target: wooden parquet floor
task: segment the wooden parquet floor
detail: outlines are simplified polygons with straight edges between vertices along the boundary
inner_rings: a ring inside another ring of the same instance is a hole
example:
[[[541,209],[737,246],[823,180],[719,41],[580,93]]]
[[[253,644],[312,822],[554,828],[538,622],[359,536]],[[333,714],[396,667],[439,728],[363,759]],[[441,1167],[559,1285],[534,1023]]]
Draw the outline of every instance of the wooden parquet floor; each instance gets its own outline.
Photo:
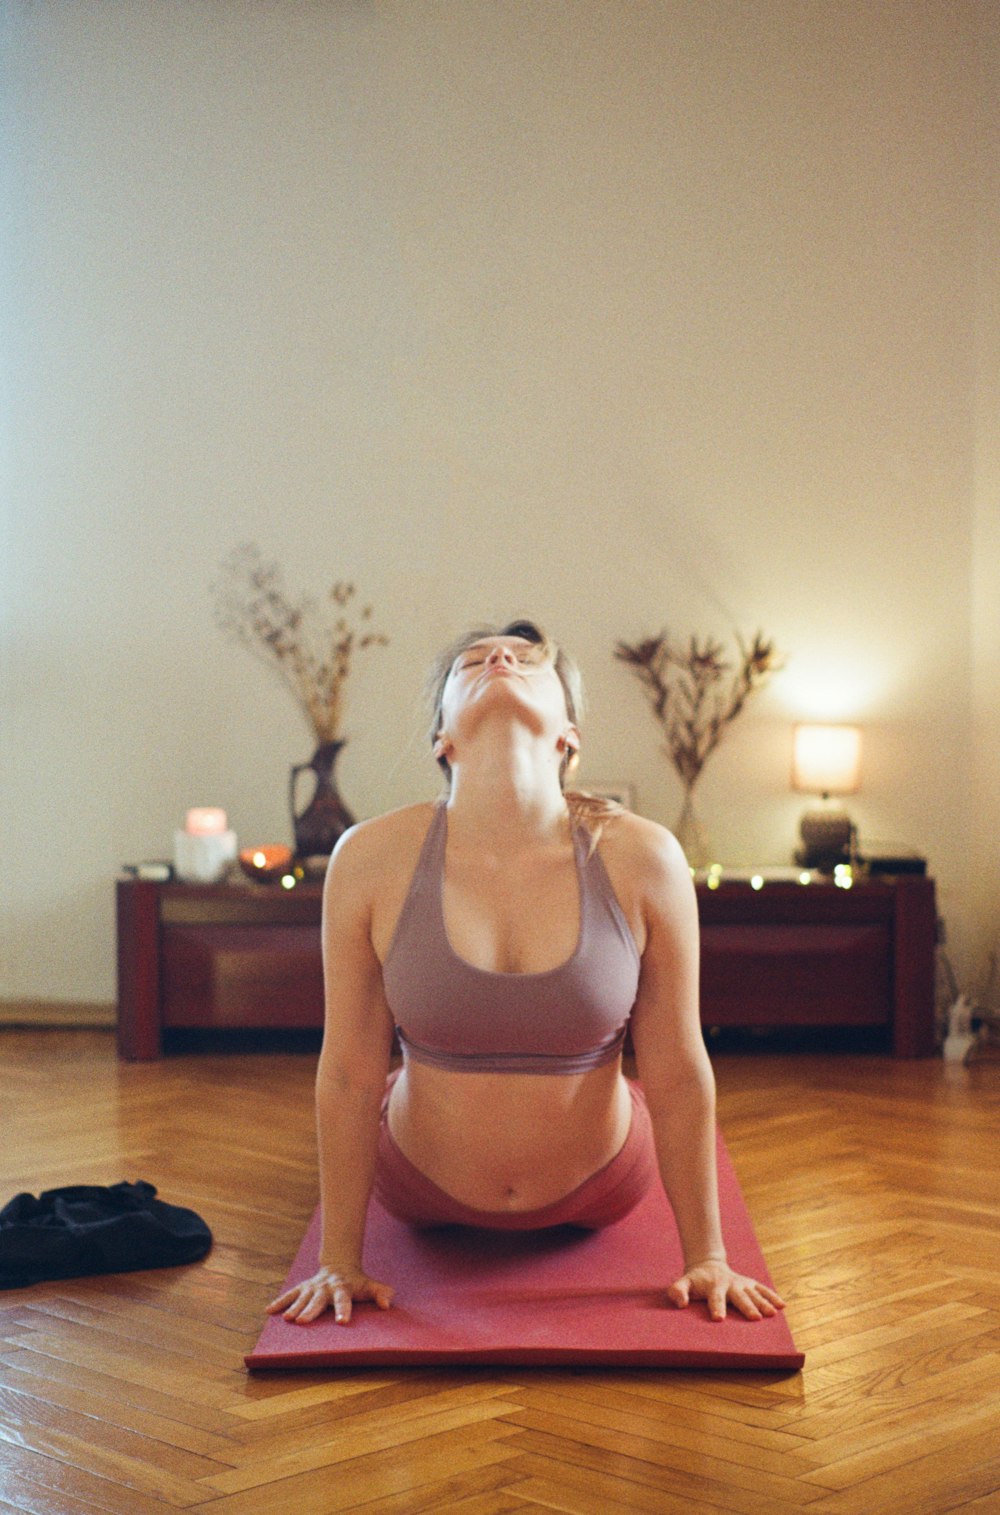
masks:
[[[150,1065],[118,1065],[109,1033],[0,1031],[1,1199],[66,1183],[148,1178],[167,1200],[195,1208],[211,1223],[217,1243],[205,1262],[188,1268],[50,1283],[0,1295],[0,1513],[150,1515],[186,1509],[213,1515],[287,1515],[535,1512],[791,1515],[931,1515],[1000,1513],[1000,1060],[954,1069],[875,1056],[734,1054],[716,1057],[722,1127],[806,1365],[804,1373],[389,1370],[247,1376],[241,1358],[259,1334],[263,1306],[283,1276],[315,1201],[310,1055],[188,1054]]]

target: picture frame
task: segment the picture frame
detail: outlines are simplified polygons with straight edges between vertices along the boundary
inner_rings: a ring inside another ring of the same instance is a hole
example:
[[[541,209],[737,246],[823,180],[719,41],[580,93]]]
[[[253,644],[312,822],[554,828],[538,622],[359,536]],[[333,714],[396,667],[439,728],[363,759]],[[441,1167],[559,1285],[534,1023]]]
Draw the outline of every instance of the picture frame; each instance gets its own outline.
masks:
[[[633,781],[620,780],[582,780],[579,788],[596,797],[612,800],[632,812],[636,812],[636,790]]]

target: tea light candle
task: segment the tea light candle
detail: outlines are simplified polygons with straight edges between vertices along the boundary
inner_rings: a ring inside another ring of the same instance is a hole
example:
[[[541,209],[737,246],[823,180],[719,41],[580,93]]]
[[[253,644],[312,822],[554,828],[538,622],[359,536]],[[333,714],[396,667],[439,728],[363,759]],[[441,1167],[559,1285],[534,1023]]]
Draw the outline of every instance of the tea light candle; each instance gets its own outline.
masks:
[[[196,807],[187,811],[184,831],[192,835],[223,835],[227,830],[227,815],[225,810],[217,807]]]
[[[292,867],[293,857],[291,849],[283,845],[269,845],[245,849],[239,852],[239,864],[247,876],[265,882],[272,882]]]

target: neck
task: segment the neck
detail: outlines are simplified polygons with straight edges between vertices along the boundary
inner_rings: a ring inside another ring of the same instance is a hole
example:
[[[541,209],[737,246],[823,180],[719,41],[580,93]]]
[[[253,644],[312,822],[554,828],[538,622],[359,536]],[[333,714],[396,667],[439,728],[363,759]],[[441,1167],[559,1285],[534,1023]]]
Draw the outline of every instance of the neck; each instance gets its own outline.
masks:
[[[449,801],[449,828],[474,845],[508,851],[519,846],[565,838],[568,831],[568,810],[559,780],[559,753],[539,753],[536,745],[516,742],[507,750],[494,742],[477,753],[468,753],[466,760],[453,766]]]

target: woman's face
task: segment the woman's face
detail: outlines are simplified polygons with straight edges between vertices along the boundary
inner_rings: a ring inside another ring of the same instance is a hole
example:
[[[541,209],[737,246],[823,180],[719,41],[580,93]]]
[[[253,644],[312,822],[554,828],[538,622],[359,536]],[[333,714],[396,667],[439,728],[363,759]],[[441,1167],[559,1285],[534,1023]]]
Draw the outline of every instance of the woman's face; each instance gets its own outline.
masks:
[[[487,711],[502,708],[517,712],[539,732],[551,732],[554,738],[570,729],[565,693],[555,668],[552,655],[543,646],[517,636],[490,636],[474,643],[460,653],[453,664],[443,693],[441,728],[454,741],[470,720]]]

